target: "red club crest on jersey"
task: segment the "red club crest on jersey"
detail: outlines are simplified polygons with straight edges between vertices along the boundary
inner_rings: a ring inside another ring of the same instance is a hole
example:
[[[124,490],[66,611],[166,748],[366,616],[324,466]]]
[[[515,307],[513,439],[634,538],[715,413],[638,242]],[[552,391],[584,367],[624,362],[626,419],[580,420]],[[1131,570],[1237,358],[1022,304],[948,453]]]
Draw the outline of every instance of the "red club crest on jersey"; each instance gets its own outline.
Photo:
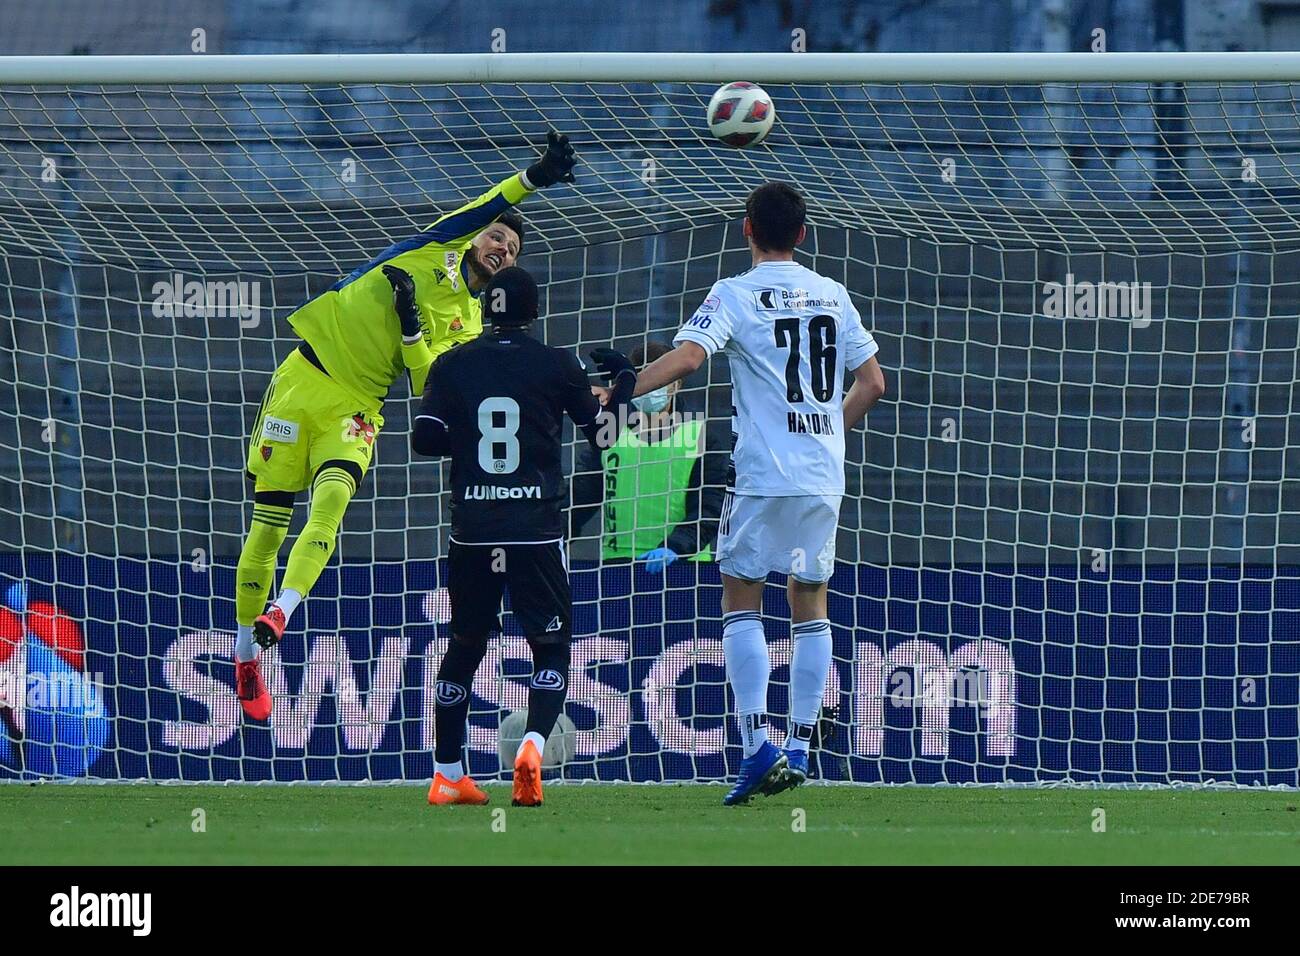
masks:
[[[261,455],[264,461],[269,461],[273,451],[273,447],[269,445],[262,445],[260,451],[261,451]]]
[[[357,414],[352,417],[352,422],[349,428],[349,433],[350,437],[361,437],[369,445],[373,444],[375,429],[374,425],[366,422],[361,414]]]

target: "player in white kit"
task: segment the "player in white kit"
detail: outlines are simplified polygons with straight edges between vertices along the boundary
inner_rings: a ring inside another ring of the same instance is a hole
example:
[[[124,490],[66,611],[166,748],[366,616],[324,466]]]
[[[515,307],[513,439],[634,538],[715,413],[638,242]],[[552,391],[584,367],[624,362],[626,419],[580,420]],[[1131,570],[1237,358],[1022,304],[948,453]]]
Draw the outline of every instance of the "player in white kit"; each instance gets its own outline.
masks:
[[[793,249],[805,238],[805,204],[798,191],[775,181],[755,189],[747,199],[744,228],[754,266],[742,275],[720,280],[674,339],[674,349],[641,371],[635,394],[642,395],[691,374],[719,349],[729,356],[733,387],[733,464],[720,521],[717,554],[723,581],[724,645],[727,673],[736,701],[745,757],[735,786],[723,801],[728,805],[747,802],[755,793],[773,794],[806,780],[810,743],[831,664],[832,642],[827,609],[827,583],[833,571],[839,510],[844,488],[845,435],[885,393],[884,375],[875,357],[878,348],[841,283],[821,276],[793,261]],[[769,572],[787,574],[793,645],[790,690],[790,731],[782,750],[768,742],[765,721],[770,664],[761,615],[762,595]],[[846,370],[854,378],[846,396],[842,394]]]

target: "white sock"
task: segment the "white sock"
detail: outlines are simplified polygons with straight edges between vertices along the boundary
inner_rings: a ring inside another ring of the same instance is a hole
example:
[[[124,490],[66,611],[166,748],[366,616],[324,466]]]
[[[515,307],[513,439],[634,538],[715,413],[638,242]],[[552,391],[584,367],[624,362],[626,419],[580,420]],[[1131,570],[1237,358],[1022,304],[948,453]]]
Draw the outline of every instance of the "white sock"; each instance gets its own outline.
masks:
[[[771,667],[767,643],[759,611],[738,611],[725,614],[723,620],[723,645],[727,676],[734,694],[745,757],[751,756],[767,742],[767,730],[762,718],[766,711],[768,685]]]
[[[822,701],[832,660],[832,639],[829,619],[819,619],[797,624],[792,627],[793,650],[790,671],[790,732],[786,741],[786,748],[805,750],[809,749],[812,731],[820,716]]]
[[[801,750],[806,752],[810,750],[812,725],[800,725],[792,723],[791,728],[785,740],[784,749],[789,750]]]
[[[545,738],[540,734],[536,732],[528,732],[520,742],[520,751],[525,744],[531,741],[535,746],[539,755],[544,755],[545,751]]]
[[[450,782],[454,783],[460,780],[464,775],[463,767],[460,761],[453,763],[441,763],[435,762],[435,772],[442,775]]]
[[[235,648],[235,659],[240,662],[246,662],[257,658],[257,651],[254,644],[252,625],[237,625],[237,638]]]
[[[284,615],[287,622],[302,600],[302,595],[294,589],[283,589],[273,603],[280,608]]]

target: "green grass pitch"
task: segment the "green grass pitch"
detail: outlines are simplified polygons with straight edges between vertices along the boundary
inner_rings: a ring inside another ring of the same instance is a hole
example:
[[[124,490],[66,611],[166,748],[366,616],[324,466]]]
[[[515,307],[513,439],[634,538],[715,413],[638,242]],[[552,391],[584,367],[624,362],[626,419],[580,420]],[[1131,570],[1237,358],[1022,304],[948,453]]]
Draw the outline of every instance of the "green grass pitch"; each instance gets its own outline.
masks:
[[[7,864],[483,864],[504,863],[609,864],[815,863],[836,864],[1300,864],[1300,794],[1282,792],[1048,789],[807,787],[737,808],[721,807],[721,786],[549,786],[542,808],[511,808],[508,787],[490,786],[491,806],[430,808],[421,787],[365,787],[89,785],[2,785],[0,789],[0,845]],[[1105,810],[1105,832],[1094,832],[1095,809]],[[202,809],[207,832],[193,832],[196,809]]]

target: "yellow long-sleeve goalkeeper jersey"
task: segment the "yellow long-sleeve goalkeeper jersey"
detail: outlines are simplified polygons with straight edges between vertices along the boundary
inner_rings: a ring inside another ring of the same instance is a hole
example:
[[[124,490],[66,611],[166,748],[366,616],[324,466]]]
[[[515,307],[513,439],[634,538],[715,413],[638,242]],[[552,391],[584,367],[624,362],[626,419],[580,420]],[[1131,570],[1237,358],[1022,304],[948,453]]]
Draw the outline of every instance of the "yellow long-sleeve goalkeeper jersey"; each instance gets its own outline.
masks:
[[[410,370],[412,391],[421,394],[433,359],[458,343],[471,340],[482,332],[481,303],[469,289],[469,267],[464,257],[475,236],[508,208],[520,202],[532,191],[516,173],[479,197],[438,219],[424,232],[394,244],[288,316],[291,326],[310,346],[331,378],[379,411],[390,388],[405,368]],[[424,340],[405,345],[393,303],[393,289],[381,269],[385,264],[401,268],[414,277]]]

